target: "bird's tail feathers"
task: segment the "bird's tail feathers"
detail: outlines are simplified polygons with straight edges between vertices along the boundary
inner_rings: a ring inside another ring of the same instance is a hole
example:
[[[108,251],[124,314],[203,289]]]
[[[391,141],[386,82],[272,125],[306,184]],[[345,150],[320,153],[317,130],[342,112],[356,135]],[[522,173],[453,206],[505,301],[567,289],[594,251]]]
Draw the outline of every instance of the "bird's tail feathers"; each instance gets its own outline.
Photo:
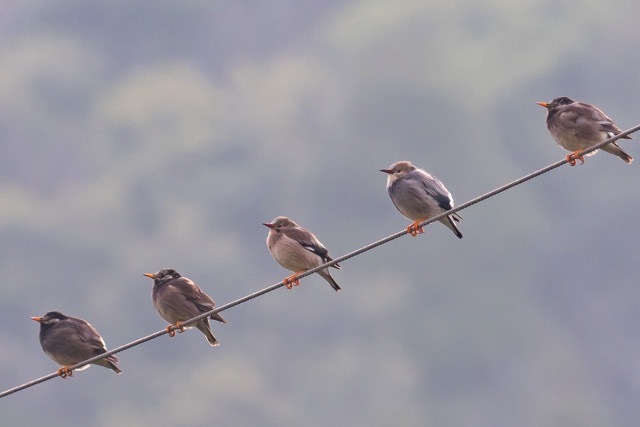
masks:
[[[332,286],[335,291],[340,291],[341,289],[337,282],[333,279],[328,270],[324,269],[325,270],[321,270],[317,273],[322,277]]]
[[[453,217],[456,214],[451,214],[453,215],[450,215],[445,218],[441,219],[441,222],[454,232],[455,235],[460,239],[464,238],[462,234],[459,230],[455,224],[454,220],[457,218]]]
[[[219,346],[219,343],[212,333],[210,326],[208,322],[205,317],[205,322],[197,322],[196,326],[205,336],[210,345],[214,347]]]
[[[617,156],[628,164],[632,163],[633,159],[631,156],[621,149],[619,145],[614,142],[606,145],[601,148],[601,149],[606,152]]]
[[[103,359],[97,360],[99,361],[93,362],[96,364],[112,370],[117,374],[119,374],[122,372],[117,364],[118,364],[119,360],[115,355],[110,355]]]

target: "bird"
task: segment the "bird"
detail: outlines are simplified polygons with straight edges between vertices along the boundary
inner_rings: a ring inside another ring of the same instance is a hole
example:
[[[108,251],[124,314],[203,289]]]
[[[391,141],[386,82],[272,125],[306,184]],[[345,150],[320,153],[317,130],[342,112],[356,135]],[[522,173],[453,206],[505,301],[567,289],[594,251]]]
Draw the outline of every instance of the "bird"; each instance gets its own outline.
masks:
[[[57,311],[51,311],[40,317],[31,317],[31,319],[40,323],[39,339],[43,350],[49,357],[62,367],[58,371],[58,375],[64,378],[72,375],[71,366],[93,357],[103,354],[107,351],[104,340],[92,325],[82,319],[69,316]],[[90,363],[112,369],[117,375],[122,372],[118,365],[119,360],[114,354]],[[80,370],[88,369],[89,364],[77,369]]]
[[[571,166],[575,166],[576,160],[580,160],[582,165],[584,161],[583,151],[617,135],[622,132],[607,115],[595,106],[585,103],[575,101],[567,97],[558,97],[549,102],[537,102],[537,104],[547,109],[546,123],[547,127],[555,141],[561,146],[572,153],[565,158]],[[632,157],[628,154],[614,141],[600,148],[606,152],[617,156],[629,164],[633,161]],[[595,154],[597,150],[590,152],[587,156]],[[632,139],[628,135],[620,139]]]
[[[182,276],[175,270],[171,268],[164,268],[155,273],[144,273],[145,276],[154,280],[152,292],[152,298],[154,306],[162,318],[171,324],[165,327],[170,336],[175,336],[175,330],[182,332],[185,328],[182,323],[194,317],[214,309],[215,303],[213,299],[205,293],[190,279]],[[209,344],[214,347],[219,345],[210,328],[208,317],[205,317],[192,324],[204,334]],[[224,323],[228,323],[219,313],[214,313],[209,318]]]
[[[285,216],[278,216],[269,223],[263,223],[269,230],[266,242],[268,248],[272,256],[281,266],[295,273],[282,281],[288,289],[299,284],[298,274],[333,260],[324,245],[319,241],[315,235]],[[326,268],[316,272],[329,283],[336,292],[342,290]],[[337,263],[331,266],[339,270],[341,268]]]
[[[396,208],[406,217],[414,221],[411,225],[407,227],[407,232],[415,237],[425,231],[420,224],[430,218],[452,209],[454,205],[452,195],[438,178],[415,166],[409,161],[399,161],[380,171],[387,174],[387,182],[386,186],[388,194]],[[458,238],[462,240],[463,236],[454,222],[460,222],[463,218],[455,212],[438,220],[453,231]]]

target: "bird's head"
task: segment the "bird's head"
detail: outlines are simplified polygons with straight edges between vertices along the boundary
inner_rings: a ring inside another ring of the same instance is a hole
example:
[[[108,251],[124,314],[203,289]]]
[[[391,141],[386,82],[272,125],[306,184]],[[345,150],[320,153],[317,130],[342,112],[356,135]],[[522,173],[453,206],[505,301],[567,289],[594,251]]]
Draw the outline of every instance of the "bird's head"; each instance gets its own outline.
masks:
[[[567,97],[558,97],[549,102],[537,102],[537,104],[550,110],[560,107],[560,106],[569,105],[575,102],[571,99]]]
[[[297,224],[295,222],[284,216],[280,216],[273,219],[271,223],[262,223],[267,227],[274,232],[279,232],[284,229],[297,227]]]
[[[380,171],[388,174],[388,185],[397,179],[398,179],[417,169],[410,161],[400,161],[393,164],[387,169],[381,169]]]
[[[31,319],[38,322],[43,325],[51,325],[68,318],[68,316],[56,311],[46,313],[43,317],[31,317]]]
[[[165,283],[170,280],[179,278],[182,276],[175,270],[170,268],[166,268],[160,270],[154,274],[155,273],[144,273],[144,276],[148,277],[154,280],[154,283],[159,284]]]

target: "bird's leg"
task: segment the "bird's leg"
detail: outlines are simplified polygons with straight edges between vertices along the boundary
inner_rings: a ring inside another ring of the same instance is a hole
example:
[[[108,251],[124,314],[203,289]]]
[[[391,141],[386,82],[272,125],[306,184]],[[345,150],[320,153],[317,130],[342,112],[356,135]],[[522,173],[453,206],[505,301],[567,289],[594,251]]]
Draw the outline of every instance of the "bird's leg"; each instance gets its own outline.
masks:
[[[424,220],[418,220],[420,221],[415,221],[414,223],[407,227],[407,233],[415,237],[419,234],[425,233],[424,232],[424,227],[419,224]]]
[[[65,379],[69,376],[70,378],[72,375],[72,370],[68,367],[66,366],[62,366],[57,372],[57,373],[61,378]]]
[[[566,159],[570,166],[575,166],[576,164],[576,160],[580,160],[582,165],[583,163],[584,165],[584,156],[581,154],[583,150],[577,150],[566,156]]]
[[[181,322],[176,322],[176,324],[168,325],[166,328],[167,331],[169,336],[171,337],[175,336],[176,331],[181,334],[184,330],[184,326],[182,326]]]
[[[282,281],[287,289],[292,289],[293,286],[297,286],[300,285],[300,282],[296,275],[300,273],[296,273],[292,275],[287,277]]]

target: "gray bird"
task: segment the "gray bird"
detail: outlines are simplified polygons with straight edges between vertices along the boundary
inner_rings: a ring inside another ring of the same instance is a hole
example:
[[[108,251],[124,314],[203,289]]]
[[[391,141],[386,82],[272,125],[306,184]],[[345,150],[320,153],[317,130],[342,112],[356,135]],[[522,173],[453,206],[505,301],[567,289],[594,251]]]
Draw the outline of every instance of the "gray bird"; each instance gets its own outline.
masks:
[[[452,195],[437,178],[423,170],[418,168],[408,161],[400,161],[393,164],[387,169],[380,170],[388,175],[386,188],[391,199],[396,208],[406,217],[416,222],[407,227],[407,232],[413,236],[425,232],[419,224],[430,218],[452,209],[454,205]],[[463,235],[458,229],[455,223],[461,221],[462,217],[456,213],[444,217],[439,221],[451,229],[458,238],[462,239]]]
[[[39,338],[42,348],[47,355],[58,364],[63,366],[58,370],[58,374],[63,378],[72,375],[71,366],[93,357],[103,354],[107,351],[104,341],[100,335],[89,323],[82,319],[68,316],[56,311],[46,313],[43,317],[31,317],[31,319],[40,323],[40,331]],[[122,372],[117,365],[119,361],[116,356],[111,355],[91,363],[111,369],[118,374]],[[76,370],[84,370],[91,365],[86,365]]]
[[[328,262],[332,261],[325,246],[318,240],[314,234],[301,227],[287,217],[279,216],[270,223],[262,223],[270,229],[266,241],[267,246],[274,259],[283,267],[295,273],[285,279],[285,285],[289,290],[294,285],[299,285],[298,274]],[[316,272],[322,277],[337,291],[341,290],[340,286],[336,283],[327,268]],[[333,268],[340,269],[339,264],[334,264]]]
[[[607,115],[595,106],[588,104],[574,101],[567,97],[558,97],[549,102],[536,102],[541,106],[547,108],[546,124],[554,140],[561,146],[572,153],[567,156],[567,160],[571,166],[575,165],[577,159],[584,163],[583,151],[622,132]],[[634,159],[621,149],[615,141],[600,148],[606,152],[618,156],[627,163],[631,163]],[[589,156],[595,154],[597,150],[586,155]],[[620,139],[632,139],[626,136]]]
[[[154,273],[147,273],[143,275],[154,280],[154,285],[152,291],[152,298],[154,306],[164,320],[172,324],[166,327],[170,336],[175,336],[174,326],[181,333],[185,328],[181,323],[215,308],[215,301],[205,293],[191,280],[182,276],[173,269],[167,268]],[[207,316],[192,324],[204,334],[211,346],[219,346],[218,342],[212,333]],[[228,323],[217,312],[209,317],[223,323]]]

